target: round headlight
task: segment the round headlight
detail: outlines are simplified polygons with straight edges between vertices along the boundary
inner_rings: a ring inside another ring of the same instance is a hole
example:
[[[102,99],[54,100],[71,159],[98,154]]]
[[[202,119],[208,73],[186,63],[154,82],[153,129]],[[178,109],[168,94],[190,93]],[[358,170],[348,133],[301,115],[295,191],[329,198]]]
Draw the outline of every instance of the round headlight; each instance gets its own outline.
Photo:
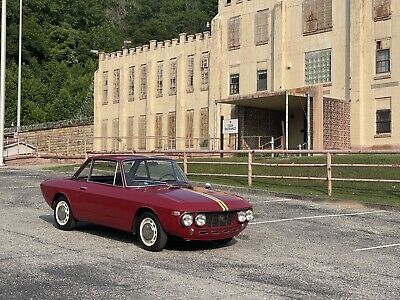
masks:
[[[184,214],[181,218],[181,224],[186,227],[188,227],[192,225],[193,223],[193,216],[190,214]]]
[[[250,222],[251,221],[254,219],[254,215],[252,210],[247,210],[246,213],[246,220]]]
[[[243,223],[246,221],[246,212],[242,211],[238,212],[237,216],[238,222]]]
[[[199,225],[200,227],[205,225],[206,223],[206,216],[203,214],[198,214],[195,218],[195,223],[198,227]]]

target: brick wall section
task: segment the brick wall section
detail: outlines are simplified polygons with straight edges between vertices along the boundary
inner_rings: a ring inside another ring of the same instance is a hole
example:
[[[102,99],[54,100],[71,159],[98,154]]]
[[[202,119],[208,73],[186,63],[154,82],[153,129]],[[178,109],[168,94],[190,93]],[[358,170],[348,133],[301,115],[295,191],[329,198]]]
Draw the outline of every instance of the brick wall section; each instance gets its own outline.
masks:
[[[86,151],[93,151],[93,140],[94,132],[93,125],[76,125],[78,126],[73,126],[58,128],[29,131],[20,133],[20,140],[24,141],[36,147],[39,153],[75,154],[82,154]]]
[[[328,150],[335,149],[350,149],[350,102],[331,98],[324,98],[323,111],[323,124],[324,122],[323,131],[324,149]]]

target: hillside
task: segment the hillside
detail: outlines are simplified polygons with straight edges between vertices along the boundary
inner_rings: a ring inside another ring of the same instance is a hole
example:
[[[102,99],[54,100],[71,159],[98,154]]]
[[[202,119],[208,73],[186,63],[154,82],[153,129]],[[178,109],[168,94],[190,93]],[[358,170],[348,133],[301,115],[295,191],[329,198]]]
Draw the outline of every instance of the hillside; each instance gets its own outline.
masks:
[[[120,49],[124,40],[131,40],[133,46],[142,44],[152,39],[162,40],[175,37],[181,32],[193,33],[204,31],[205,25],[217,12],[217,0],[160,0],[156,1],[142,0],[31,0],[24,1],[23,14],[23,60],[22,125],[69,119],[82,114],[82,105],[92,102],[92,76],[97,67],[96,57],[91,56],[90,49],[96,49],[106,51],[114,51]],[[18,54],[19,1],[9,1],[7,9],[7,64],[6,109],[6,127],[16,123]],[[90,114],[90,110],[84,110],[83,114]]]

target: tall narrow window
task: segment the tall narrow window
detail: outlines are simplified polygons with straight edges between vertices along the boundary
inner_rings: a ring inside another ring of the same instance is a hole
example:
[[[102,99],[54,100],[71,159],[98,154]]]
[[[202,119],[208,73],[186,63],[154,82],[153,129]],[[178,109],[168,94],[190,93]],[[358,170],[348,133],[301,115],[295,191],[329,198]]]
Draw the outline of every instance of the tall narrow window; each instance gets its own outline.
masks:
[[[130,66],[129,69],[129,94],[128,101],[133,101],[135,96],[135,66]]]
[[[385,109],[381,110],[377,110],[376,113],[376,133],[378,134],[391,133],[391,110],[389,109]]]
[[[390,18],[391,16],[391,0],[373,0],[373,17],[375,21],[385,20]]]
[[[305,53],[305,83],[308,85],[331,82],[331,49],[327,49],[323,50],[310,52]]]
[[[158,97],[162,97],[163,93],[163,62],[158,62],[157,67],[157,87],[156,96]]]
[[[255,16],[255,43],[256,45],[260,45],[268,43],[268,21],[269,11],[267,8],[266,10],[258,11]]]
[[[186,113],[186,148],[189,149],[194,147],[194,142],[193,138],[194,132],[194,110],[188,110]]]
[[[162,122],[163,114],[161,113],[157,114],[156,113],[155,126],[155,148],[157,149],[161,149],[163,148],[163,144],[162,127]]]
[[[108,71],[104,71],[103,74],[103,94],[102,103],[103,105],[107,105],[108,103]]]
[[[120,99],[120,71],[121,70],[118,69],[114,70],[114,96],[113,103],[119,103]]]
[[[263,91],[267,90],[267,70],[261,70],[257,71],[257,91]]]
[[[208,148],[209,146],[209,112],[208,107],[207,107],[200,109],[200,147],[204,148]]]
[[[168,149],[176,149],[176,112],[170,112],[168,115]]]
[[[187,69],[188,67],[187,74],[187,92],[193,92],[194,90],[194,55],[189,55],[188,58],[188,64]]]
[[[390,49],[377,49],[376,54],[376,74],[379,74],[390,73]]]
[[[127,127],[127,150],[133,150],[134,148],[134,116],[128,116]]]
[[[139,149],[142,150],[146,150],[146,138],[147,140],[146,131],[146,115],[141,115],[139,118]]]
[[[178,59],[174,58],[170,60],[170,90],[169,94],[172,95],[176,95],[177,90],[177,60]]]
[[[230,77],[230,95],[240,94],[239,93],[239,82],[240,84],[239,74],[231,74]]]
[[[118,118],[114,118],[112,122],[112,131],[113,149],[114,151],[118,151],[119,149],[119,120]]]
[[[332,29],[332,0],[303,0],[303,34],[309,34],[327,31]]]
[[[140,83],[140,99],[146,99],[147,97],[147,65],[145,64],[141,66]]]
[[[208,90],[209,84],[209,54],[210,53],[206,52],[202,54],[201,65],[201,90],[203,91]]]
[[[101,150],[103,151],[107,151],[108,137],[108,119],[103,119],[101,123]]]
[[[230,18],[228,22],[228,50],[234,50],[240,48],[240,16],[235,16],[237,17]]]

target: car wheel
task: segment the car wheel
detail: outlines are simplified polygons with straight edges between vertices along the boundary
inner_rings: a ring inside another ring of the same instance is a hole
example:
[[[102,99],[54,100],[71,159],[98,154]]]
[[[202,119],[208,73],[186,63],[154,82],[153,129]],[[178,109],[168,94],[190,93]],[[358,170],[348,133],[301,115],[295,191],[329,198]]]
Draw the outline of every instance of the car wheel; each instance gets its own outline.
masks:
[[[232,238],[234,237],[220,240],[213,241],[218,245],[221,246],[223,246],[227,244],[234,239]]]
[[[69,203],[66,198],[63,196],[57,199],[55,205],[54,211],[54,215],[55,225],[58,229],[66,231],[74,229],[76,222],[73,216],[71,208]]]
[[[153,213],[149,212],[145,212],[139,217],[137,230],[139,239],[143,249],[154,252],[161,251],[165,247],[167,240],[167,236],[163,229],[159,220]]]

